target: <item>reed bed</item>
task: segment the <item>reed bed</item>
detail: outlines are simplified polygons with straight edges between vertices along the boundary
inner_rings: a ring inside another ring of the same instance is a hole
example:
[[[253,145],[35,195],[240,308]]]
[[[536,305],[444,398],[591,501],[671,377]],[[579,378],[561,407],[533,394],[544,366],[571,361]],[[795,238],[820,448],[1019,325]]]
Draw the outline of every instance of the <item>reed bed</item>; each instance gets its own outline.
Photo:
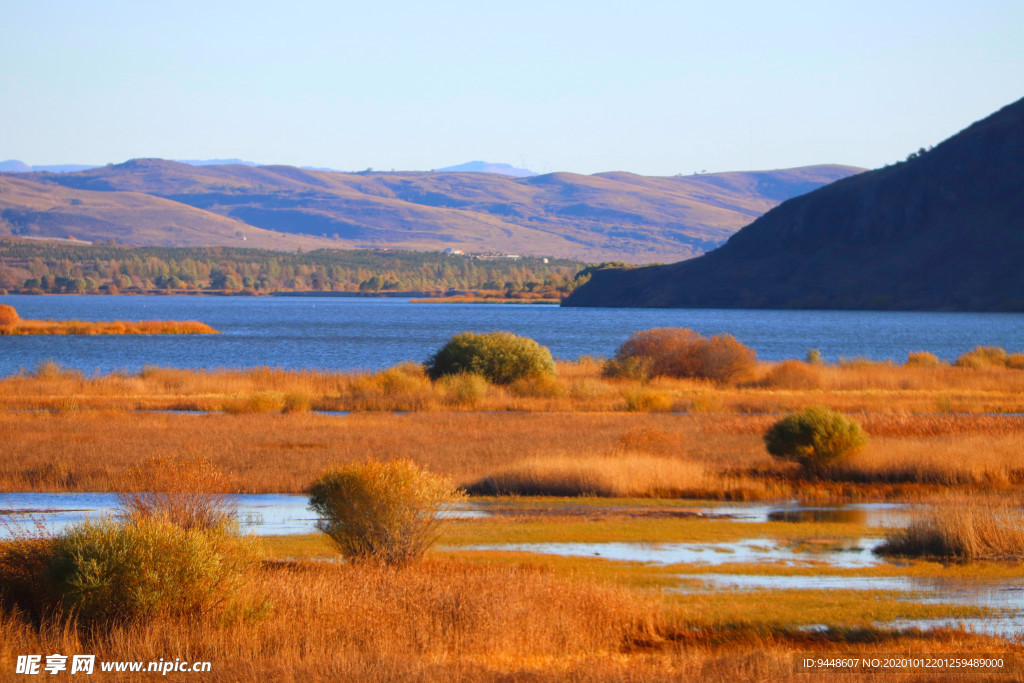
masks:
[[[878,553],[901,556],[918,556],[967,561],[974,560],[1020,561],[1024,558],[1024,516],[1020,507],[1009,505],[1005,501],[961,500],[933,506],[905,528],[895,530],[888,535]]]
[[[779,495],[781,491],[772,488],[766,482],[726,476],[720,473],[709,473],[704,464],[676,457],[657,456],[633,452],[625,452],[602,456],[576,456],[565,454],[539,456],[512,464],[466,486],[467,493],[480,495],[571,496],[677,498],[708,497],[727,499],[761,499]]]

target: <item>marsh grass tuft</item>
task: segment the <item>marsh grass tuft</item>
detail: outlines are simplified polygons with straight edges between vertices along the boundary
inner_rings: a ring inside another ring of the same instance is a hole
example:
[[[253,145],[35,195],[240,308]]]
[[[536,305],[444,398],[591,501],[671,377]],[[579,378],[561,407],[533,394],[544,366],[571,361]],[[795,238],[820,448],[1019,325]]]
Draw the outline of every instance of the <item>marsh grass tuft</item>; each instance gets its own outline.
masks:
[[[117,495],[122,509],[118,516],[123,520],[160,518],[184,529],[236,529],[237,505],[230,495],[227,477],[206,458],[182,458],[154,457],[130,470],[126,478],[126,487],[130,490]]]
[[[568,455],[539,456],[521,461],[468,485],[467,492],[478,495],[596,496],[603,497],[682,497],[694,491],[712,489],[721,485],[713,476],[707,474],[703,465],[678,458],[662,457],[646,454],[628,452],[614,455],[577,457]]]
[[[470,408],[478,406],[487,396],[489,384],[483,376],[471,373],[459,373],[445,376],[438,380],[447,404],[456,406]]]
[[[1020,508],[1003,503],[990,503],[979,501],[958,501],[957,503],[934,506],[905,528],[895,530],[887,536],[885,542],[878,550],[880,554],[902,556],[918,556],[957,560],[998,560],[1019,561],[1024,559],[1024,518]]]

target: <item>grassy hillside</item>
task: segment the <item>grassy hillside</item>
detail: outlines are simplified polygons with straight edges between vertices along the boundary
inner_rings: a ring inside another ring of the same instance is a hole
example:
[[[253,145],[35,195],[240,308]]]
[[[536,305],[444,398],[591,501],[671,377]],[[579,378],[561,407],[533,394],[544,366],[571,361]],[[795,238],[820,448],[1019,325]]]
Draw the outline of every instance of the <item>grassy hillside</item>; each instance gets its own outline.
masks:
[[[930,150],[914,153],[904,162],[848,178],[784,203],[733,236],[725,246],[698,259],[668,266],[599,271],[567,300],[566,305],[597,306],[979,310],[1024,310],[1024,155],[1024,100],[1019,100]]]
[[[784,199],[859,171],[846,166],[818,166],[787,170],[657,178],[617,172],[587,176],[565,173],[519,178],[487,173],[339,173],[280,166],[195,166],[155,159],[141,159],[75,173],[20,173],[17,188],[5,193],[0,234],[63,236],[69,232],[83,239],[115,238],[127,244],[193,245],[237,245],[241,240],[278,239],[279,245],[257,244],[279,249],[316,244],[343,248],[393,246],[423,250],[453,249],[556,256],[591,261],[616,260],[644,263],[689,258],[721,244],[731,234]],[[110,209],[141,201],[124,195],[163,199],[156,207],[181,213],[172,221],[152,208],[136,217]],[[6,183],[14,183],[12,176],[0,176]]]

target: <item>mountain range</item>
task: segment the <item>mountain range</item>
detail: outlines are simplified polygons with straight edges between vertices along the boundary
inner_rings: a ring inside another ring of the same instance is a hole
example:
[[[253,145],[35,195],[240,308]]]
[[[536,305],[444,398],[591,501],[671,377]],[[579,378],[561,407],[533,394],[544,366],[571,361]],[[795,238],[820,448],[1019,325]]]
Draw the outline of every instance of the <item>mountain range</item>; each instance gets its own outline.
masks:
[[[572,306],[946,310],[1024,310],[1024,98],[978,122],[931,149],[912,153],[906,161],[850,177],[781,204],[731,237],[724,246],[701,257],[667,266],[598,270],[562,304]]]
[[[185,246],[244,246],[276,249],[382,247],[427,250],[445,249],[555,256],[595,262],[613,260],[646,263],[692,258],[723,243],[731,234],[781,202],[861,171],[850,166],[826,165],[779,170],[656,177],[617,172],[588,175],[557,173],[519,177],[490,172],[453,172],[343,173],[282,166],[254,166],[243,163],[199,165],[156,159],[137,159],[123,163],[64,173],[37,172],[0,173],[0,233],[34,237],[67,237],[90,241],[113,239],[128,245]]]

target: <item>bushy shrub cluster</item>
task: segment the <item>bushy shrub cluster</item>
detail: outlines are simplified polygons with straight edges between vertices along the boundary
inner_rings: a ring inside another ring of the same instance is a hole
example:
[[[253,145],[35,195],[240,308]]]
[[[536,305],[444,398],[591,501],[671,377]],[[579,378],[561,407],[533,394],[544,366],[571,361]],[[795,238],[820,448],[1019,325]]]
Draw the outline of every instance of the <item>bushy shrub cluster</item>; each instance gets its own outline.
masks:
[[[857,422],[836,411],[821,407],[810,407],[788,416],[772,425],[764,435],[764,442],[769,453],[777,458],[796,462],[808,473],[819,473],[825,471],[838,460],[853,453],[867,442],[867,438]]]
[[[372,561],[392,565],[403,565],[420,556],[436,539],[440,521],[437,515],[441,509],[461,499],[461,495],[448,479],[423,470],[407,459],[383,463],[376,461],[327,469],[311,486],[309,508],[321,518],[317,525],[334,543],[345,557],[354,561]]]
[[[80,625],[88,628],[167,617],[202,616],[230,606],[244,606],[239,593],[258,557],[250,538],[239,536],[233,505],[224,495],[202,493],[192,486],[201,481],[207,486],[219,486],[224,477],[205,460],[179,461],[156,459],[130,473],[129,481],[136,484],[146,476],[150,491],[121,495],[122,511],[115,517],[81,523],[53,536],[43,533],[27,534],[0,542],[0,599],[23,609],[37,618],[56,611],[74,615]]]
[[[164,616],[203,615],[223,607],[234,597],[244,581],[246,569],[256,557],[251,546],[229,526],[185,529],[161,517],[138,517],[125,522],[109,519],[97,522],[85,522],[54,538],[46,570],[52,592],[64,609],[73,611],[85,623],[111,623]]]
[[[730,335],[718,335],[708,339],[691,330],[682,328],[658,328],[634,333],[618,348],[613,359],[606,363],[602,373],[607,377],[621,377],[643,380],[659,376],[706,379],[721,383],[735,382],[750,375],[755,365],[756,353]]]
[[[0,304],[0,326],[16,324],[20,318],[15,308],[9,305],[4,304]]]
[[[992,346],[978,346],[957,358],[954,365],[960,367],[976,369],[987,368],[999,368],[1024,369],[1024,353],[1008,354],[1004,348]]]
[[[475,333],[463,332],[452,337],[426,364],[428,375],[434,380],[446,375],[462,373],[477,374],[496,384],[509,384],[525,377],[555,374],[554,361],[549,350],[531,339],[508,332]]]

